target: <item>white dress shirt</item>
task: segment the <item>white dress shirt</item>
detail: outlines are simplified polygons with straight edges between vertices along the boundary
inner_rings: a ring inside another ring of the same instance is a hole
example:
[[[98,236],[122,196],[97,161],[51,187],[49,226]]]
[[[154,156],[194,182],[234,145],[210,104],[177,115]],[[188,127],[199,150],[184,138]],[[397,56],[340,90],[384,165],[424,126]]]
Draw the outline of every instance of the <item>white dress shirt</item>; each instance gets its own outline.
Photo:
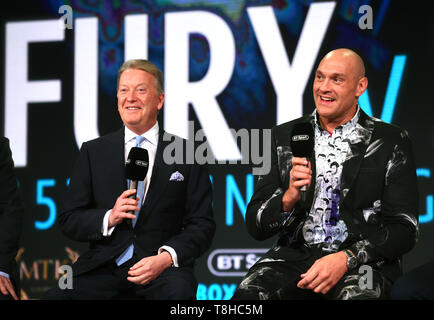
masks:
[[[155,125],[150,129],[142,135],[145,139],[140,145],[140,147],[148,150],[149,158],[149,166],[147,174],[144,181],[144,190],[143,197],[141,200],[143,205],[150,183],[157,149],[159,134],[159,126],[157,121]],[[136,137],[137,135],[125,126],[125,146],[124,150],[125,152],[124,157],[126,161],[131,148],[136,146]],[[111,236],[115,228],[115,226],[108,228],[109,217],[111,212],[111,208],[105,215],[103,221],[102,232],[103,236]],[[171,255],[174,267],[178,267],[177,255],[174,249],[168,246],[163,246],[159,248],[158,253],[159,254],[163,251],[167,251]]]

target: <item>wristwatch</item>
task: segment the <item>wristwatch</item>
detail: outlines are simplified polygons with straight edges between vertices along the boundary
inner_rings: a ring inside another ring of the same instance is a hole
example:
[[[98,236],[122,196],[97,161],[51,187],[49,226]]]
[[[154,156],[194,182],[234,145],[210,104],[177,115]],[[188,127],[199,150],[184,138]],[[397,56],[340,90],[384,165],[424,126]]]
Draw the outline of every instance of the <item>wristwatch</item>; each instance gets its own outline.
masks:
[[[349,250],[344,250],[345,255],[346,253],[347,259],[347,266],[348,270],[352,270],[356,268],[358,266],[359,262],[358,258]]]

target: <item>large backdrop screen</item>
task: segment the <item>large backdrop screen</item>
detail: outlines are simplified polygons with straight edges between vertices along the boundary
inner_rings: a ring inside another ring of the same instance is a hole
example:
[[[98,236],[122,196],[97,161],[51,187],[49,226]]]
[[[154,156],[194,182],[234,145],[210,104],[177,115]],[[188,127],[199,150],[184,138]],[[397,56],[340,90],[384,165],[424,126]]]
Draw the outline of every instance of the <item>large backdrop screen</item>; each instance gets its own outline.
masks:
[[[414,250],[404,256],[403,263],[405,272],[434,258],[433,186],[434,164],[432,82],[433,32],[432,11],[403,2],[382,1],[222,0],[197,1],[189,0],[94,1],[86,0],[43,0],[8,5],[1,13],[0,55],[2,76],[0,126],[4,135],[10,139],[20,189],[26,207],[25,220],[18,259],[24,298],[40,298],[48,288],[59,285],[59,266],[71,264],[87,248],[87,244],[74,242],[61,234],[57,224],[60,203],[82,143],[117,129],[122,125],[117,111],[116,90],[117,70],[126,59],[147,58],[163,70],[166,99],[159,121],[166,131],[192,139],[203,145],[214,189],[214,209],[217,231],[212,246],[198,261],[196,271],[199,282],[197,299],[228,299],[247,270],[276,239],[257,242],[247,234],[244,222],[246,207],[253,192],[256,174],[266,169],[267,147],[270,141],[269,128],[313,111],[312,85],[314,72],[321,58],[333,48],[347,47],[357,51],[365,61],[370,86],[358,102],[368,114],[405,128],[412,138],[419,182],[420,239]]]

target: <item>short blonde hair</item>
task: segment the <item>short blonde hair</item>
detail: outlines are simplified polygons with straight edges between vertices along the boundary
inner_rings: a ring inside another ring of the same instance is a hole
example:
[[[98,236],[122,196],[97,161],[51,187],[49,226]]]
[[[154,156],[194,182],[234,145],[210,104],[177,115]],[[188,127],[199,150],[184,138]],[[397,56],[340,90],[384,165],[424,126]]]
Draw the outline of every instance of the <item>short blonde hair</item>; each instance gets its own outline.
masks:
[[[160,94],[164,93],[163,86],[163,75],[161,70],[151,62],[147,60],[143,59],[134,59],[125,61],[118,71],[117,86],[119,88],[119,82],[121,75],[125,70],[132,69],[137,69],[142,70],[149,73],[155,77],[156,81],[156,85],[157,93]]]

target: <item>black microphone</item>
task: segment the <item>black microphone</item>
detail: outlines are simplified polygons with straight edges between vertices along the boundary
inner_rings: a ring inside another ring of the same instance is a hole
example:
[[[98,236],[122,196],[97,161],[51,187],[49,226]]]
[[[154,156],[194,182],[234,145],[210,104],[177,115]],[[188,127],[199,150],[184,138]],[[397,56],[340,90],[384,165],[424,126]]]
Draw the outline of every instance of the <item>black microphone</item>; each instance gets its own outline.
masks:
[[[294,156],[304,158],[306,158],[309,162],[313,152],[314,146],[314,132],[311,123],[304,122],[295,124],[292,130],[290,143],[292,151]],[[300,188],[302,201],[306,201],[306,195],[307,185]]]
[[[133,189],[137,189],[138,182],[144,180],[148,171],[149,165],[149,157],[148,152],[145,148],[134,147],[130,150],[125,166],[125,177],[129,180],[129,184],[128,188],[129,190]],[[132,199],[136,199],[137,195],[137,191],[136,193],[128,197]],[[131,219],[127,221],[131,224]],[[134,214],[134,211],[129,212]],[[141,202],[144,199],[140,199]]]

